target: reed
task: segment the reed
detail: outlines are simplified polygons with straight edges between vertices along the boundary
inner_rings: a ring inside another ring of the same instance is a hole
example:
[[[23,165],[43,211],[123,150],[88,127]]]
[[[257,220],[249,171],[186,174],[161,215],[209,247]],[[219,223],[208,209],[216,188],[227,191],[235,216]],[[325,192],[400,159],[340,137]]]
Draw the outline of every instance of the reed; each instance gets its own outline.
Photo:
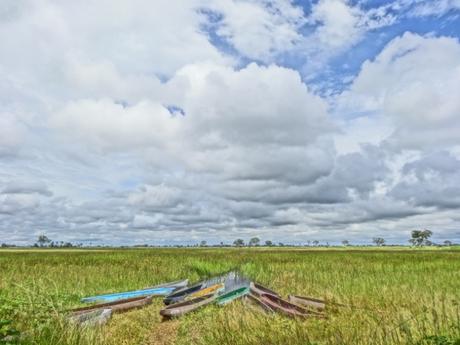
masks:
[[[198,248],[194,249],[118,249],[96,250],[0,250],[0,320],[14,320],[10,326],[22,332],[17,344],[80,344],[84,345],[157,344],[235,345],[264,344],[302,345],[309,344],[344,344],[363,345],[372,344],[449,345],[460,344],[460,251],[455,249],[363,248],[332,249],[266,248]],[[158,313],[163,304],[158,299],[146,308],[114,316],[107,326],[96,328],[80,329],[68,324],[63,316],[64,310],[80,305],[80,298],[91,295],[141,288],[163,282],[187,278],[192,282],[229,271],[236,268],[252,279],[273,288],[285,296],[289,294],[306,295],[323,298],[332,303],[326,320],[291,320],[278,315],[268,316],[245,307],[243,303],[236,301],[222,308],[211,306],[188,315],[178,321],[162,323]],[[334,306],[334,303],[345,304],[345,307]]]

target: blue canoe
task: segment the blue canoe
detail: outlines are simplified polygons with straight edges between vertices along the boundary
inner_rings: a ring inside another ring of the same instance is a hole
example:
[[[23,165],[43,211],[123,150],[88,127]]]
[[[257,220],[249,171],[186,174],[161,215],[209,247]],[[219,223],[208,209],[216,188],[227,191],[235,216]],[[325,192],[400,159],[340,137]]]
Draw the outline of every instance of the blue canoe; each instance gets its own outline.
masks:
[[[162,284],[164,285],[149,288],[145,289],[123,292],[107,294],[100,295],[82,298],[81,301],[84,302],[89,303],[102,301],[106,302],[110,302],[122,299],[135,297],[148,296],[166,296],[170,294],[178,288],[177,284],[170,285]]]

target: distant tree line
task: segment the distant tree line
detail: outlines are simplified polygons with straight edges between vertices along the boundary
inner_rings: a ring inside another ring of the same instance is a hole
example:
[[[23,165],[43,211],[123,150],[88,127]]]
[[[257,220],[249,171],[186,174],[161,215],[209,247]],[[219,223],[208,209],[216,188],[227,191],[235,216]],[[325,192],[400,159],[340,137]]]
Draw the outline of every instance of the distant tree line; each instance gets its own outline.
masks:
[[[232,247],[257,247],[261,246],[270,247],[283,247],[287,245],[282,242],[276,243],[270,240],[267,240],[262,243],[259,237],[252,237],[247,243],[241,238],[234,240],[232,244],[226,244],[222,242],[212,245],[208,245],[207,241],[203,240],[194,245],[166,245],[162,247]],[[433,234],[432,230],[425,229],[421,230],[412,230],[409,242],[413,246],[417,247],[428,246],[450,246],[454,245],[451,240],[446,240],[441,244],[437,244],[431,241],[430,239]],[[53,241],[44,234],[40,234],[33,246],[37,248],[79,248],[83,247],[83,243],[74,244],[70,242],[58,241]],[[289,244],[286,246],[298,246],[303,247],[305,246],[326,247],[330,246],[328,242],[322,244],[317,240],[308,240],[304,245],[295,245]],[[384,238],[380,237],[374,237],[371,242],[377,246],[385,246],[386,242]],[[118,246],[122,248],[137,247],[158,247],[158,246],[146,244],[139,244],[141,245],[127,246]],[[13,248],[18,246],[12,244],[1,243],[0,248]],[[350,241],[345,239],[346,240],[342,240],[342,245],[346,247],[350,245]],[[90,247],[111,247],[101,245],[93,246],[90,243]]]

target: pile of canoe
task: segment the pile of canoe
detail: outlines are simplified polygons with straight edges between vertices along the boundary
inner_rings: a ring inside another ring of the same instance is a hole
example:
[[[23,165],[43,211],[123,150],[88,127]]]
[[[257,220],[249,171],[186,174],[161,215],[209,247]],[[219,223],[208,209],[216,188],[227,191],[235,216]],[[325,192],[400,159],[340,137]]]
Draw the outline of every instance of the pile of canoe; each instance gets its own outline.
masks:
[[[103,302],[89,306],[70,310],[70,319],[80,324],[89,325],[101,325],[108,321],[113,313],[120,313],[143,307],[152,303],[153,296],[163,296],[165,306],[160,312],[164,319],[178,317],[213,303],[222,306],[227,304],[239,298],[244,298],[245,305],[257,308],[265,312],[271,313],[276,312],[290,317],[299,318],[316,317],[325,318],[326,301],[314,298],[290,295],[284,300],[279,294],[259,284],[252,282],[247,286],[237,286],[230,289],[225,289],[225,284],[221,283],[209,285],[203,282],[188,286],[188,280],[180,280],[138,290],[94,296],[83,298],[81,302]]]
[[[122,313],[127,311],[144,307],[152,303],[153,296],[166,296],[179,289],[185,288],[188,284],[188,279],[158,285],[138,290],[87,297],[81,299],[82,302],[91,303],[98,303],[90,306],[77,308],[70,310],[69,319],[73,322],[83,325],[101,325],[105,323],[109,320],[113,313]]]

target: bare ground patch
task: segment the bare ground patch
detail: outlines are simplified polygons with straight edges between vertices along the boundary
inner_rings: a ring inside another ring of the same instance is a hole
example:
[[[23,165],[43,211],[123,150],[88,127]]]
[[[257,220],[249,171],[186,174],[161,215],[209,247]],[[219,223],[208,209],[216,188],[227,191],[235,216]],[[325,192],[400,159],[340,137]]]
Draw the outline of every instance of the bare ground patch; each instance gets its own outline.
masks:
[[[148,345],[170,345],[175,344],[177,337],[179,327],[180,323],[179,320],[171,320],[162,322],[156,324],[151,333],[147,342]]]

